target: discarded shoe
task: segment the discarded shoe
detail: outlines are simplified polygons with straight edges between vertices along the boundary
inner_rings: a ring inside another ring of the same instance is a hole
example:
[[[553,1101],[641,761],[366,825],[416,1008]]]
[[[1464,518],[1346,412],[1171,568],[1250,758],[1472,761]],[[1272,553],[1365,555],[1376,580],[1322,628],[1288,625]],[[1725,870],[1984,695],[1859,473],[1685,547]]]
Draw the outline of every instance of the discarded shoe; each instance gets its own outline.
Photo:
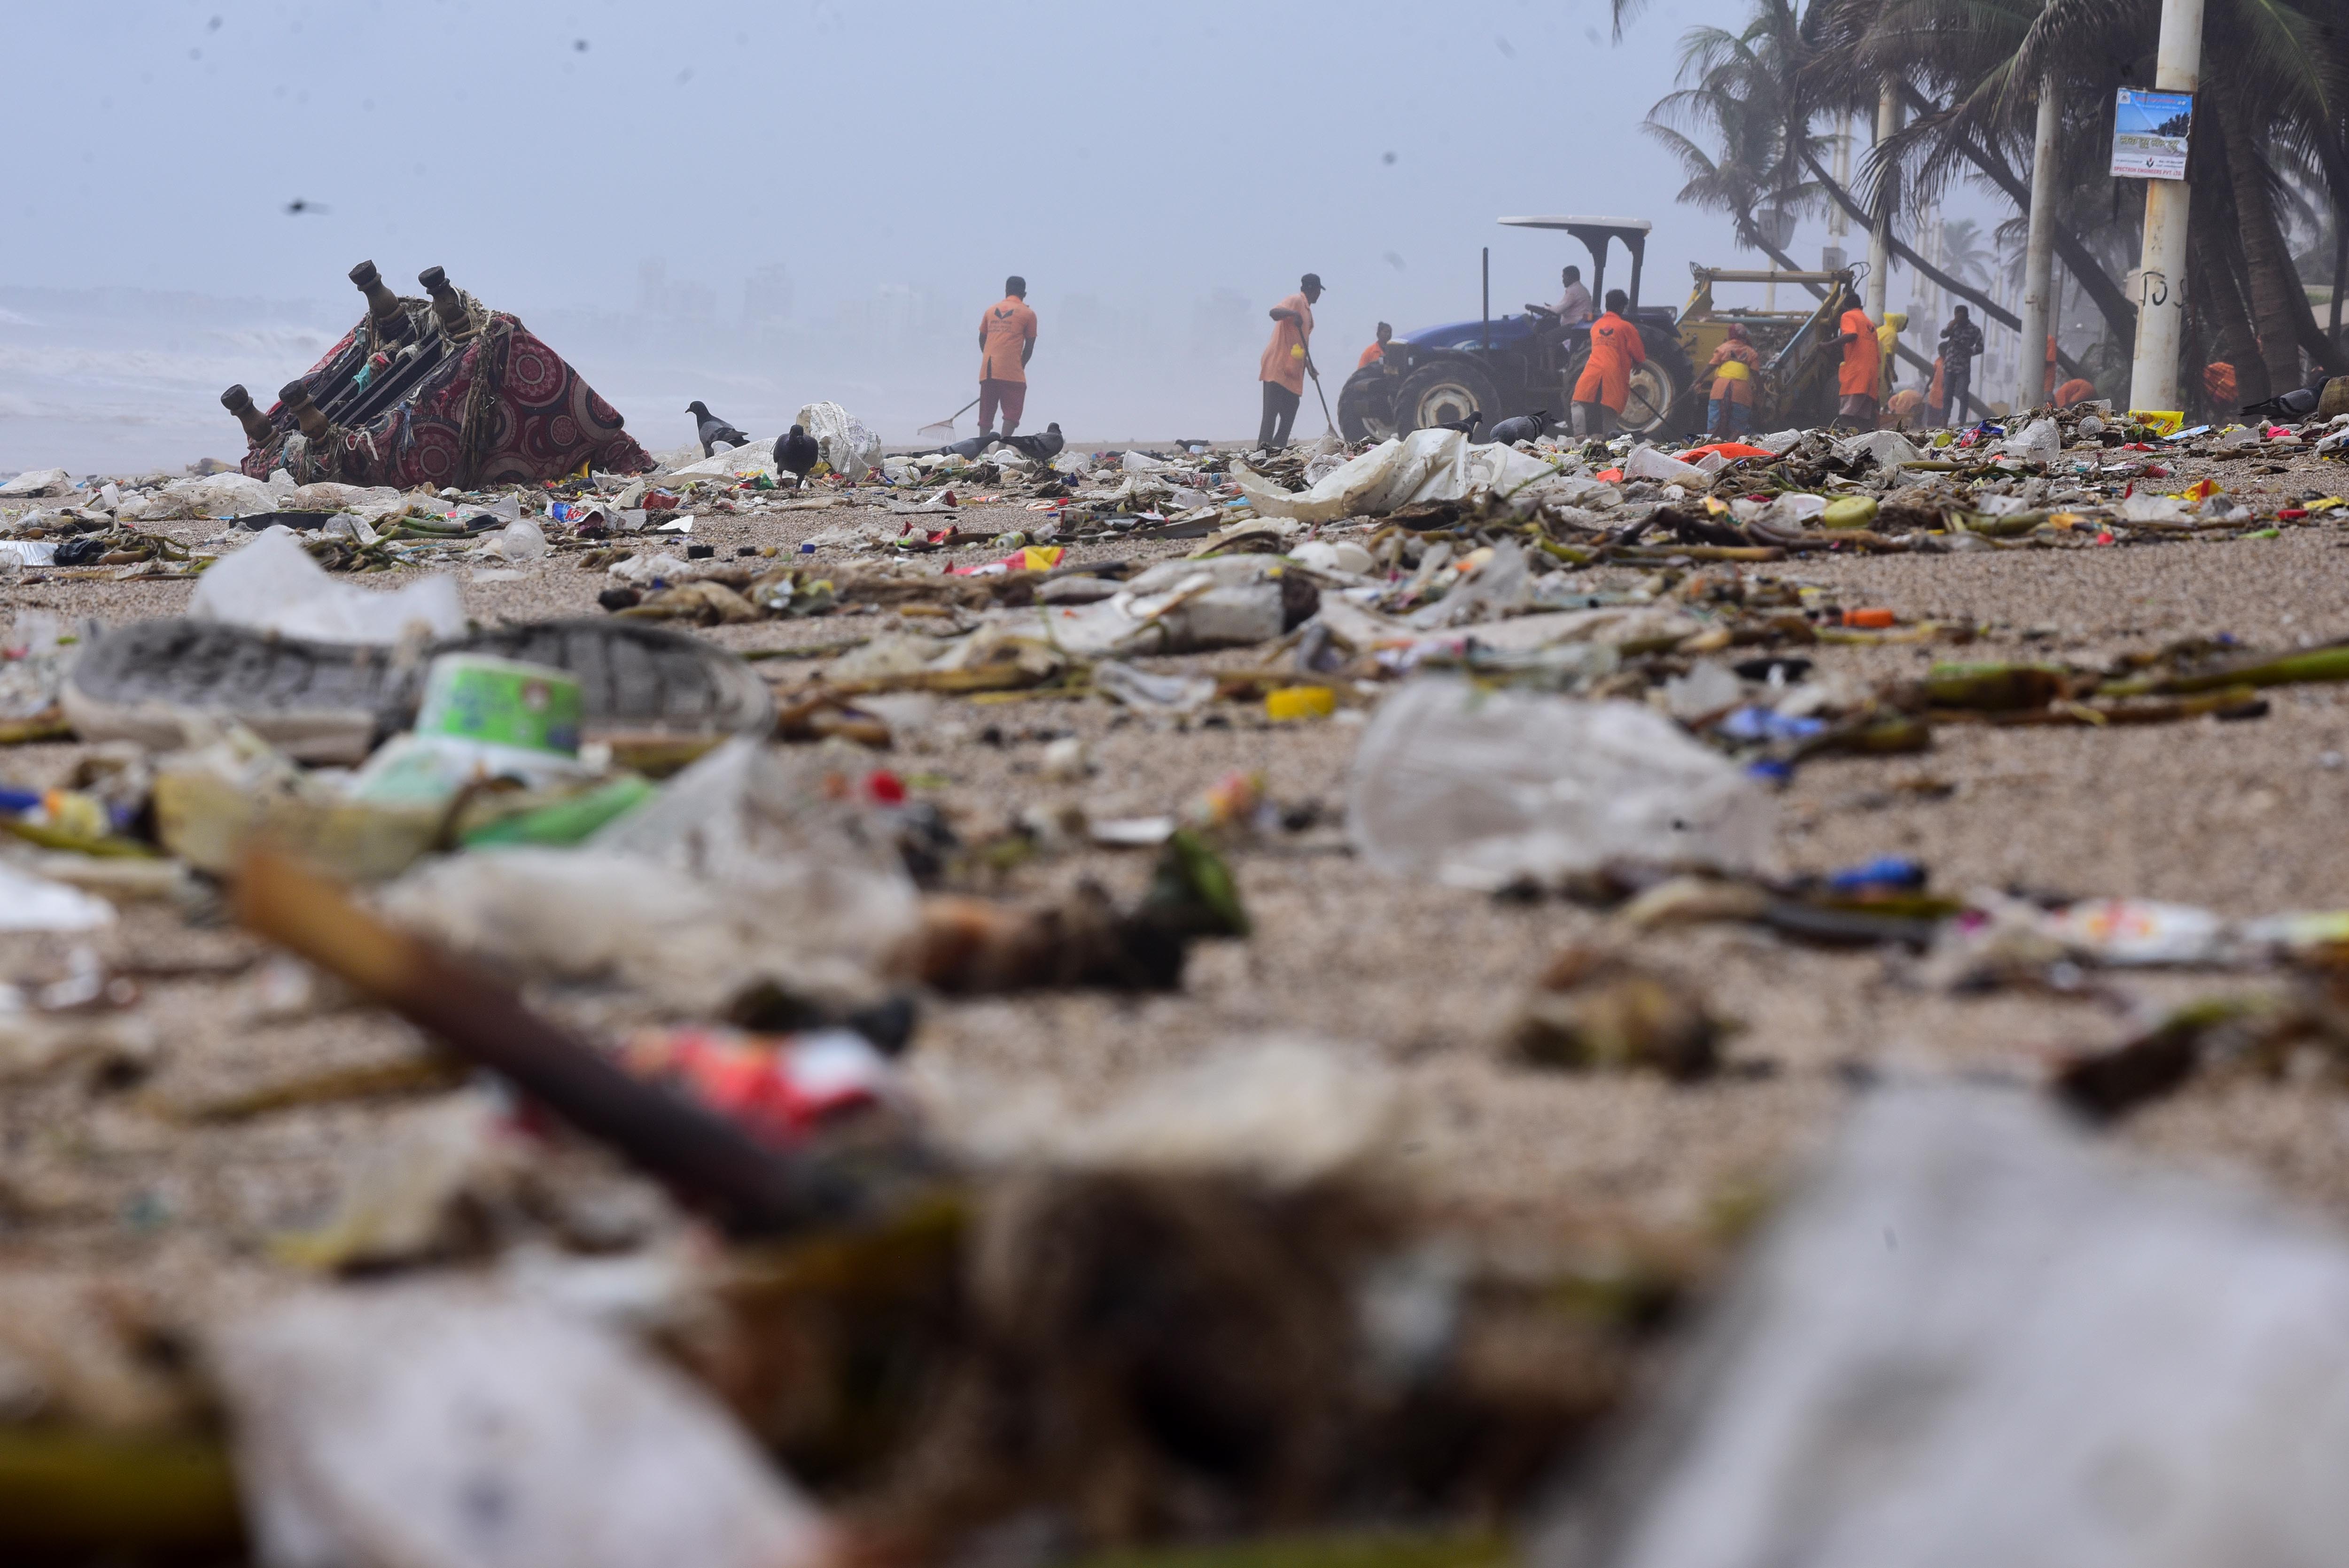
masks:
[[[688,635],[633,622],[562,621],[492,630],[429,645],[410,657],[382,648],[286,639],[215,623],[175,618],[133,624],[98,639],[78,664],[62,698],[67,716],[83,740],[129,739],[157,749],[181,745],[185,713],[233,718],[300,761],[349,763],[362,759],[382,737],[407,727],[432,656],[451,651],[483,654],[564,669],[581,680],[585,740],[763,733],[773,722],[772,697],[754,671],[735,656]]]

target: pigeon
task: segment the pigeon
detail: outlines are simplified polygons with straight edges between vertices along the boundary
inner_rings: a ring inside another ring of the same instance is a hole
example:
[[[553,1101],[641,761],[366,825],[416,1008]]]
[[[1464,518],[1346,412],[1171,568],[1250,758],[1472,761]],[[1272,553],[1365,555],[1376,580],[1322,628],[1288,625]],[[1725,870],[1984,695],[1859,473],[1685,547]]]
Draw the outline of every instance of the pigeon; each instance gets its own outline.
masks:
[[[1530,413],[1505,419],[1493,426],[1488,432],[1488,440],[1506,444],[1534,440],[1547,431],[1549,415],[1546,408]]]
[[[1475,428],[1482,422],[1482,413],[1473,412],[1468,416],[1457,420],[1440,422],[1426,428],[1450,429],[1473,438]]]
[[[688,405],[688,411],[695,415],[698,421],[698,436],[706,458],[714,455],[714,443],[723,440],[735,447],[747,446],[750,439],[747,434],[711,414],[702,402],[696,400]]]
[[[1004,438],[1005,443],[1029,459],[1048,462],[1062,451],[1065,442],[1058,422],[1050,423],[1042,435],[1014,436]]]
[[[977,435],[962,441],[947,445],[936,449],[936,453],[958,455],[968,459],[975,459],[991,445],[1000,438],[989,431],[983,431]]]
[[[2321,379],[2311,386],[2287,391],[2263,402],[2244,406],[2240,413],[2279,419],[2305,419],[2313,414],[2322,399],[2325,380]]]
[[[774,450],[774,460],[779,472],[788,472],[802,481],[820,459],[817,440],[808,434],[801,425],[793,424],[786,434],[777,438]]]

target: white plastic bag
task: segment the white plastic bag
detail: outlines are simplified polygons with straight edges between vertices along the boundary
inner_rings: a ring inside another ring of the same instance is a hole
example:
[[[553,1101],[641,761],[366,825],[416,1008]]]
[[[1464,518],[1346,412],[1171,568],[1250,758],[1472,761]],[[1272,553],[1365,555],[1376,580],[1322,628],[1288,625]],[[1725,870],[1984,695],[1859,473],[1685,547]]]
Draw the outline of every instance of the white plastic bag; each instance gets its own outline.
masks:
[[[1557,466],[1495,442],[1472,446],[1458,430],[1420,429],[1349,459],[1302,492],[1287,492],[1237,464],[1231,476],[1259,515],[1313,523],[1355,515],[1382,515],[1411,503],[1464,499],[1486,490],[1506,500],[1527,493],[1555,472]]]
[[[2010,455],[2044,463],[2054,461],[2061,455],[2062,433],[2057,422],[2051,418],[2042,418],[2033,422],[2018,434],[2012,436],[2003,443],[2004,450]],[[2258,438],[2254,435],[2251,443],[2256,446]]]
[[[862,480],[867,471],[878,459],[881,443],[878,437],[835,402],[824,401],[803,406],[795,421],[817,440],[820,457],[836,472],[853,480]]]
[[[1491,890],[1526,879],[1544,883],[1617,860],[1750,869],[1763,858],[1771,839],[1774,802],[1735,764],[1692,738],[1668,718],[1643,706],[1620,701],[1588,702],[1528,691],[1482,692],[1464,679],[1416,679],[1386,701],[1363,738],[1349,777],[1349,835],[1366,861],[1391,874]]]
[[[407,1568],[812,1568],[833,1559],[832,1533],[814,1506],[792,1489],[721,1408],[685,1376],[586,1318],[506,1293],[436,1285],[316,1293],[236,1320],[217,1336],[217,1368],[236,1419],[238,1472],[260,1562],[269,1568],[396,1563]]]
[[[0,499],[33,498],[64,494],[70,488],[67,471],[61,468],[25,471],[0,484]]]
[[[1903,463],[1917,460],[1922,457],[1920,450],[1898,431],[1875,429],[1838,443],[1838,450],[1849,460],[1863,453],[1873,457],[1881,468],[1889,470]]]
[[[455,578],[440,573],[390,593],[374,592],[335,580],[313,561],[289,529],[273,525],[238,552],[223,558],[204,573],[191,598],[187,614],[290,636],[326,642],[392,645],[415,625],[435,638],[462,634],[467,624]]]
[[[708,459],[672,469],[669,478],[688,479],[699,477],[750,479],[762,474],[772,480],[777,472],[773,458],[775,438],[767,438],[716,453]]]
[[[719,1012],[742,989],[767,979],[808,995],[860,995],[895,965],[918,923],[917,896],[884,825],[861,806],[827,797],[825,777],[839,762],[820,753],[787,757],[737,737],[680,773],[652,800],[608,824],[578,849],[516,847],[456,856],[412,870],[384,893],[390,916],[469,953],[533,974],[570,979],[611,978],[690,1014]]]
[[[1896,1086],[1861,1099],[1824,1170],[1779,1215],[1653,1408],[1654,1419],[1619,1446],[1622,1467],[1601,1473],[1526,1554],[1532,1563],[1604,1563],[1614,1568],[1731,1568],[1795,1562],[1815,1568],[1998,1563],[2003,1568],[2168,1568],[2205,1563],[2281,1565],[2333,1561],[2349,1527],[2349,1497],[2333,1460],[2349,1437],[2349,1251],[2332,1229],[2249,1191],[2133,1166],[2063,1121],[2043,1099],[2000,1088]]]
[[[481,548],[483,555],[514,563],[538,560],[551,552],[551,548],[542,530],[528,519],[515,521],[489,538]]]
[[[1622,466],[1627,479],[1646,479],[1666,483],[1679,483],[1701,490],[1709,484],[1709,476],[1704,469],[1666,455],[1654,447],[1644,445],[1634,449]]]
[[[1271,574],[1269,558],[1244,554],[1194,562],[1179,560],[1162,562],[1139,574],[1112,597],[1087,603],[1047,603],[1040,610],[1048,637],[1062,653],[1087,658],[1178,653],[1266,642],[1281,635],[1284,613],[1280,582]]]
[[[0,861],[0,931],[25,932],[79,932],[111,924],[115,917],[113,906],[104,899]]]
[[[187,515],[202,518],[228,519],[260,514],[279,510],[278,499],[266,483],[240,473],[222,473],[202,478],[179,480],[166,487],[163,497],[185,503]]]

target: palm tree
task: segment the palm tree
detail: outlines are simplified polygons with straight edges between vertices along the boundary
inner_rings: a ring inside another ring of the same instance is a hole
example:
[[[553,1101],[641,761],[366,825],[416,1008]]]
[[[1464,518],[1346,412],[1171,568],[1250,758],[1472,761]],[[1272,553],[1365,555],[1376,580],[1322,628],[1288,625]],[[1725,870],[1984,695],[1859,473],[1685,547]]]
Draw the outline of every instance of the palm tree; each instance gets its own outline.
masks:
[[[1993,252],[1984,242],[1978,224],[1971,218],[1945,221],[1940,229],[1940,264],[1948,271],[1978,285],[1985,284],[1991,280]]]
[[[1790,64],[1776,57],[1781,36],[1766,16],[1758,16],[1739,33],[1702,26],[1683,36],[1678,89],[1657,103],[1643,128],[1678,159],[1688,177],[1676,200],[1729,215],[1741,247],[1762,251],[1785,270],[1801,270],[1783,248],[1797,217],[1820,206],[1819,187],[1806,178],[1793,141],[1807,133],[1798,129],[1784,96],[1793,74]],[[1720,152],[1711,155],[1689,132],[1706,132]]]
[[[2036,85],[2051,80],[2066,108],[2062,141],[2067,212],[2106,213],[2104,228],[2129,228],[2122,211],[2142,198],[2131,181],[2114,182],[2103,168],[2115,88],[2150,80],[2158,8],[2143,0],[1818,0],[1804,18],[1810,83],[1795,96],[1839,102],[1892,75],[1927,110],[1876,154],[1875,178],[1900,167],[1911,201],[1926,200],[1961,168],[2019,167],[2029,145]],[[2197,285],[2189,289],[2190,330],[2202,344],[2227,348],[2254,387],[2297,385],[2301,351],[2331,368],[2342,356],[2315,324],[2285,243],[2278,194],[2285,169],[2322,181],[2338,202],[2349,195],[2343,107],[2349,99],[2349,34],[2339,25],[2340,0],[2209,0],[2192,152],[2196,193],[2189,217]],[[2064,257],[2120,335],[2134,335],[2134,310],[2076,230]],[[2129,234],[2108,262],[2127,260]]]

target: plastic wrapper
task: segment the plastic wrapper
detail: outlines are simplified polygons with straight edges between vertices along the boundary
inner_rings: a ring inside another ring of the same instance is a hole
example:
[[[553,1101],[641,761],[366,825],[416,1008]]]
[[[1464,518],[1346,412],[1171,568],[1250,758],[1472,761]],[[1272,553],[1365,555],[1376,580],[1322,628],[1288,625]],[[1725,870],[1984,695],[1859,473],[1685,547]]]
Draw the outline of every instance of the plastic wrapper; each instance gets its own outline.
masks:
[[[417,627],[432,638],[460,636],[467,625],[456,579],[438,574],[387,593],[336,581],[313,561],[290,530],[272,526],[241,551],[220,561],[204,573],[190,600],[189,614],[316,641],[392,645]]]
[[[260,1563],[270,1568],[398,1564],[403,1568],[639,1568],[650,1563],[698,1568],[812,1568],[832,1554],[831,1532],[815,1508],[786,1483],[719,1407],[681,1375],[586,1320],[511,1295],[459,1288],[418,1287],[312,1295],[236,1322],[218,1336],[215,1361],[235,1419],[239,1475]]]
[[[123,504],[117,513],[119,521],[128,522],[191,518],[232,519],[281,510],[281,497],[264,482],[238,472],[173,480],[154,496],[136,499]]]
[[[393,918],[473,954],[554,978],[616,980],[683,1009],[716,1013],[750,987],[770,982],[831,997],[863,999],[894,964],[918,924],[918,900],[892,844],[864,808],[827,793],[823,755],[769,753],[750,739],[733,739],[677,777],[652,801],[608,824],[579,849],[505,848],[422,865],[385,890],[385,908]]]
[[[1466,499],[1484,492],[1506,500],[1556,472],[1556,466],[1497,443],[1473,445],[1458,431],[1428,428],[1386,442],[1345,462],[1304,491],[1290,493],[1256,476],[1242,465],[1234,465],[1233,479],[1258,514],[1312,523],[1361,515],[1383,515],[1411,503]]]
[[[1467,681],[1445,677],[1416,680],[1386,702],[1364,736],[1349,779],[1349,833],[1359,852],[1381,872],[1490,890],[1523,881],[1545,883],[1615,861],[1705,864],[1732,870],[1755,867],[1769,843],[1775,813],[1770,798],[1733,763],[1688,737],[1672,720],[1644,707],[1620,701],[1583,702],[1527,691],[1481,692]]]

